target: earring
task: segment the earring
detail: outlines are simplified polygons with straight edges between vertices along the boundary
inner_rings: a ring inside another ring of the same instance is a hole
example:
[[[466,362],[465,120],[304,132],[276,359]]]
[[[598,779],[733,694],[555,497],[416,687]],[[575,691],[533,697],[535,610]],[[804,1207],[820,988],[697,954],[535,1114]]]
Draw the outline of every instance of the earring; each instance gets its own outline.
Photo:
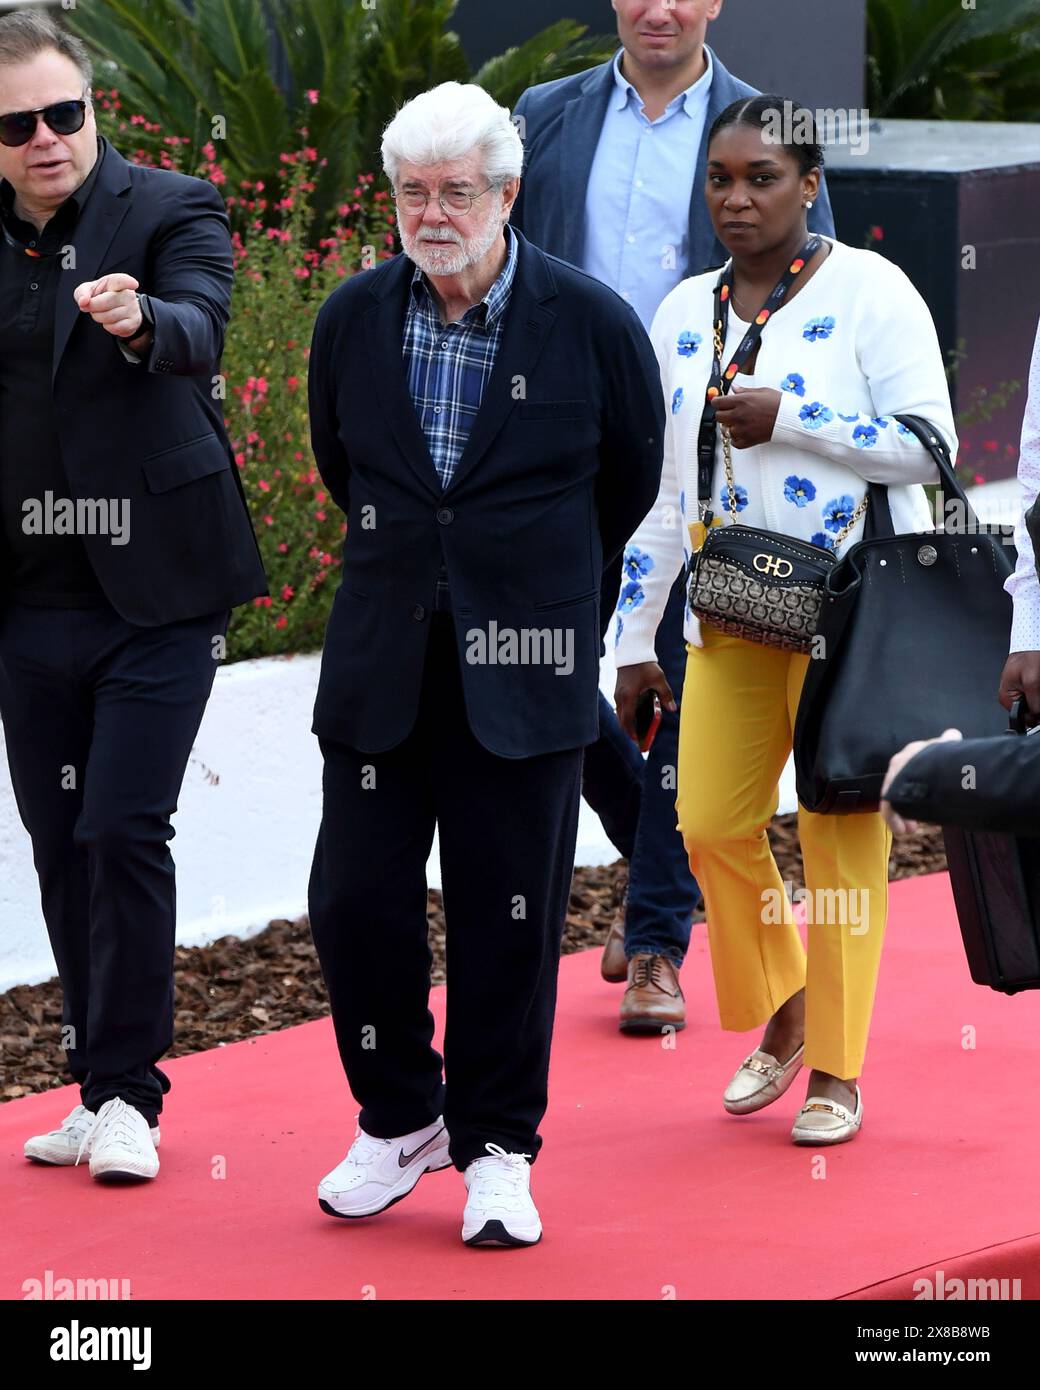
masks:
[[[812,209],[814,205],[813,201],[811,200],[806,203],[803,206],[808,209]]]

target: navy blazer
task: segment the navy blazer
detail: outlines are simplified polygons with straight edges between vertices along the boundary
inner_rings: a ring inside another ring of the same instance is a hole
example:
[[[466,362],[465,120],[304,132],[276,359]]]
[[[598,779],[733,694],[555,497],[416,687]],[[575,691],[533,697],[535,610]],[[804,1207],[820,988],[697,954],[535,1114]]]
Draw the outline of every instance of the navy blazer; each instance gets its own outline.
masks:
[[[447,565],[467,715],[475,736],[491,752],[511,759],[584,746],[598,738],[599,596],[603,563],[618,554],[649,510],[659,492],[665,415],[657,359],[633,309],[611,290],[519,237],[518,263],[496,361],[462,458],[448,487],[442,488],[409,393],[403,361],[403,325],[414,265],[404,254],[342,283],[323,304],[314,327],[309,374],[312,447],[321,476],[348,520],[342,577],[328,624],[313,726],[317,735],[366,752],[382,752],[402,742],[415,724],[438,571]],[[557,642],[563,661],[509,659],[508,632],[518,634],[515,654],[545,652],[538,642]]]
[[[136,166],[105,140],[96,183],[74,230],[75,262],[61,269],[55,311],[52,383],[56,430],[72,499],[127,499],[129,543],[113,546],[106,534],[84,534],[82,539],[102,589],[115,610],[133,625],[152,626],[208,615],[267,592],[266,579],[219,403],[213,398],[230,306],[233,260],[228,220],[221,195],[210,182],[171,171]],[[127,362],[116,339],[79,309],[72,294],[77,285],[117,271],[132,275],[150,300],[155,318],[155,340],[142,363]],[[0,605],[11,579],[0,574]]]
[[[592,166],[611,95],[616,89],[612,60],[584,72],[532,87],[522,94],[514,109],[514,117],[521,117],[525,148],[524,175],[511,219],[534,243],[579,267],[584,254],[586,194]],[[688,275],[723,264],[730,256],[715,235],[704,194],[707,172],[707,137],[716,118],[734,101],[759,94],[758,90],[733,77],[712,49],[714,71],[703,137],[699,151],[690,204]],[[835,229],[825,179],[809,218],[810,229],[833,237]]]

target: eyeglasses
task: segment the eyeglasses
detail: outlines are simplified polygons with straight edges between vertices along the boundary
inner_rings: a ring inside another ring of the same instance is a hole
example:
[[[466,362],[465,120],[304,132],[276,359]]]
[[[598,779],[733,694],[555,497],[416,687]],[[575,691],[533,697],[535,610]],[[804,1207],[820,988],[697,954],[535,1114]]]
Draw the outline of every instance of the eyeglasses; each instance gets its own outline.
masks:
[[[479,193],[473,194],[459,190],[452,190],[438,196],[439,205],[447,215],[461,216],[469,213],[477,199],[483,196],[497,186],[493,183]],[[399,192],[395,189],[394,196],[400,209],[411,215],[424,214],[431,195],[427,193],[411,190]]]
[[[85,122],[86,100],[68,100],[32,110],[11,113],[0,116],[0,144],[11,147],[23,146],[33,138],[38,128],[38,121],[40,117],[55,134],[70,135],[82,129]]]

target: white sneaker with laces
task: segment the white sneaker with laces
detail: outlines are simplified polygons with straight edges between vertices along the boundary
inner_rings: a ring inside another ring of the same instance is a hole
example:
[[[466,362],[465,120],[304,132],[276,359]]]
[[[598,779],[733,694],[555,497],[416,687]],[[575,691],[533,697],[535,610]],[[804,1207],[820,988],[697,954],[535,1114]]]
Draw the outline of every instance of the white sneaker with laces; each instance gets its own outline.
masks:
[[[24,1154],[27,1159],[44,1165],[71,1166],[76,1164],[81,1142],[95,1119],[95,1113],[80,1103],[62,1121],[59,1127],[45,1134],[32,1137],[24,1143]],[[158,1148],[160,1141],[160,1128],[156,1126],[149,1130],[154,1147]]]
[[[116,1096],[102,1105],[81,1140],[76,1159],[77,1165],[85,1151],[89,1157],[89,1171],[93,1178],[111,1180],[136,1179],[153,1179],[159,1171],[159,1160],[149,1127],[143,1114]]]
[[[358,1218],[378,1214],[407,1196],[425,1172],[438,1170],[451,1166],[448,1150],[449,1137],[441,1116],[432,1124],[418,1131],[395,1138],[381,1139],[367,1134],[358,1126],[355,1140],[343,1161],[321,1180],[317,1188],[319,1207],[329,1215],[346,1218]]]
[[[466,1168],[464,1178],[468,1193],[463,1219],[462,1238],[467,1245],[494,1244],[509,1246],[527,1246],[541,1241],[542,1229],[539,1214],[530,1195],[530,1154],[508,1153],[498,1145],[490,1142],[485,1145],[490,1157],[475,1159]]]

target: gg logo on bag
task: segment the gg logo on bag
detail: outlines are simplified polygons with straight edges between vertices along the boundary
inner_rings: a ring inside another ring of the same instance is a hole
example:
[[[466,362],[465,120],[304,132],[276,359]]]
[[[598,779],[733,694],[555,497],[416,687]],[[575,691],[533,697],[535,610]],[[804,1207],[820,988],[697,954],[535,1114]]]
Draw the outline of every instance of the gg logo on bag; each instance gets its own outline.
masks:
[[[760,572],[770,574],[778,578],[788,578],[793,572],[793,566],[791,562],[779,556],[768,555],[763,552],[755,556],[753,562],[754,567]]]

